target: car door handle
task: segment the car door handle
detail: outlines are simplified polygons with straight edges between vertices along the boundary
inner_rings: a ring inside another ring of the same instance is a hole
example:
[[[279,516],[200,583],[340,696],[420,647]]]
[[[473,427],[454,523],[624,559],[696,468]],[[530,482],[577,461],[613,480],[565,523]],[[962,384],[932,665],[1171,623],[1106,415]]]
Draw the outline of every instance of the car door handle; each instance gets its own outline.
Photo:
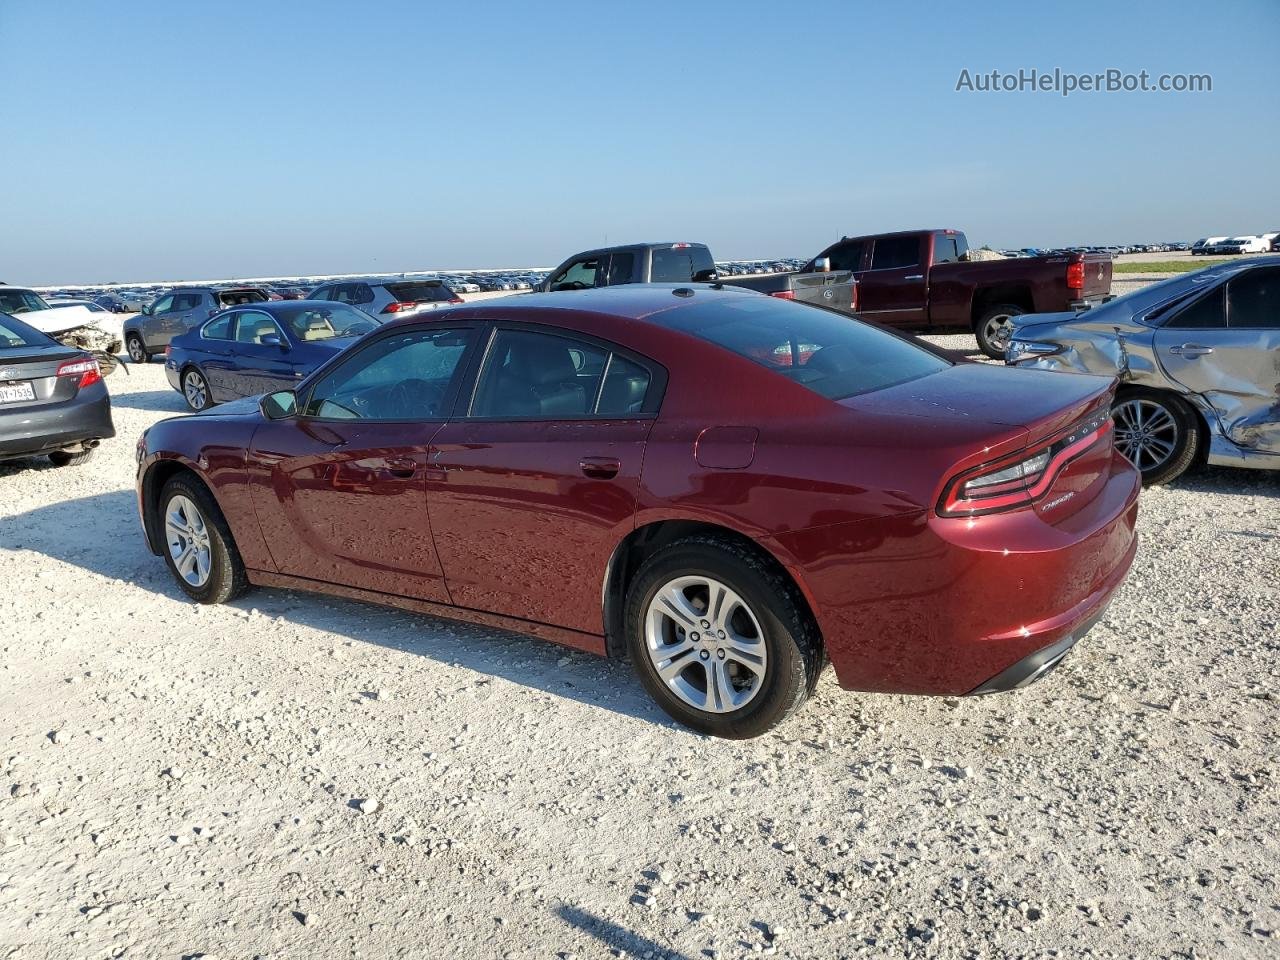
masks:
[[[923,274],[917,274],[915,275],[909,275],[904,277],[905,280],[910,280],[923,279]]]
[[[385,461],[384,471],[392,477],[406,479],[411,478],[417,473],[418,465],[415,461],[409,458],[390,458]]]
[[[617,476],[620,470],[620,463],[618,459],[607,457],[585,457],[580,460],[580,469],[584,476],[595,479],[611,479]]]
[[[1186,343],[1181,345],[1170,348],[1170,353],[1179,356],[1189,358],[1195,358],[1212,353],[1214,348],[1192,343]]]

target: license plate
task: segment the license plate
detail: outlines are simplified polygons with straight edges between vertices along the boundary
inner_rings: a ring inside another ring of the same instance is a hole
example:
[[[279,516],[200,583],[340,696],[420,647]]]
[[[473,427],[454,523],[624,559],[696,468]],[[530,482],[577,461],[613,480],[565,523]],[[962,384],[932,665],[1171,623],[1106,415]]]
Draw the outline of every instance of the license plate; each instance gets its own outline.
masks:
[[[16,383],[0,383],[0,403],[9,403],[35,400],[34,386],[29,382],[18,382]]]

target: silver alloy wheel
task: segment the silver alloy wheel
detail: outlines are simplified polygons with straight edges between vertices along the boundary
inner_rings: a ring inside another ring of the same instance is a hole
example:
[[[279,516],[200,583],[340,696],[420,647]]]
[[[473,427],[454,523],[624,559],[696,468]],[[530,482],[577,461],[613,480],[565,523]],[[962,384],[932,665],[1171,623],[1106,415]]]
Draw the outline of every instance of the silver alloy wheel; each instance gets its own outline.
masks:
[[[190,406],[195,410],[203,410],[207,404],[208,398],[208,388],[202,376],[198,371],[190,370],[183,377],[184,394]]]
[[[1163,466],[1175,453],[1181,439],[1178,422],[1165,406],[1149,399],[1135,398],[1119,402],[1112,411],[1115,428],[1115,445],[1128,460],[1141,471],[1151,471]]]
[[[178,572],[189,585],[200,588],[209,580],[211,566],[211,546],[209,532],[204,518],[192,500],[179,493],[168,501],[165,516],[165,532],[170,556]]]
[[[996,314],[986,320],[984,326],[984,335],[987,343],[997,351],[1002,354],[1006,351],[1012,336],[1011,314]]]
[[[762,689],[768,665],[767,650],[760,622],[742,598],[724,584],[707,576],[684,576],[673,579],[661,587],[650,602],[645,619],[645,643],[650,660],[661,681],[685,704],[708,713],[727,714],[744,708]]]
[[[141,340],[136,336],[130,336],[127,342],[127,348],[130,358],[137,363],[142,363],[146,362],[146,354],[144,346]]]

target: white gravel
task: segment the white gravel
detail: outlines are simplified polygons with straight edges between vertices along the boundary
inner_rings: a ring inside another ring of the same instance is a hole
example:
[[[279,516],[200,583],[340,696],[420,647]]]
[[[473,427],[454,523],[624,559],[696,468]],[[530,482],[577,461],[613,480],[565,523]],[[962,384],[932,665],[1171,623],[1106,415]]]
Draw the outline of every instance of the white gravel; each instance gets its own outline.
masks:
[[[646,698],[626,667],[523,638],[374,607],[277,590],[256,591],[230,607],[200,608],[186,601],[141,540],[132,493],[134,440],[146,425],[183,409],[156,364],[111,376],[119,434],[85,467],[57,469],[35,462],[0,465],[0,712],[0,957],[288,958],[351,957],[961,957],[1275,957],[1280,946],[1277,723],[1280,634],[1280,476],[1215,468],[1144,494],[1137,565],[1108,617],[1048,680],[1022,693],[967,701],[844,694],[827,675],[802,715],[773,734],[746,744],[704,739],[671,724]]]

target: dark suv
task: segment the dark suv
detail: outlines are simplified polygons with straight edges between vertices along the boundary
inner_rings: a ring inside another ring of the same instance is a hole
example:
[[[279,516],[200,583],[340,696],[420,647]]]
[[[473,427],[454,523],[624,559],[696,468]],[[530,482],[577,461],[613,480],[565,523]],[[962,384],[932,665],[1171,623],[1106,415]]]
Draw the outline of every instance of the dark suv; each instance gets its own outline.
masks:
[[[125,321],[124,328],[125,344],[130,357],[135,362],[146,362],[155,354],[163,352],[173,338],[185,333],[226,307],[266,301],[270,298],[266,290],[256,287],[219,288],[201,286],[176,288],[164,294]]]

